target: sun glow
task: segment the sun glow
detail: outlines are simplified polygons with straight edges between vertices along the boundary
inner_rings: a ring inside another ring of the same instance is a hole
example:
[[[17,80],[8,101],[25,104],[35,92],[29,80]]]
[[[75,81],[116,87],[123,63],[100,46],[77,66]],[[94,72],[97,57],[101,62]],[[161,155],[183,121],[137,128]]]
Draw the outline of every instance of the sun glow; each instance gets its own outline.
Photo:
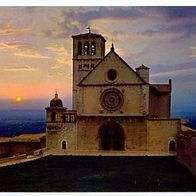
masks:
[[[15,99],[17,103],[23,102],[22,101],[22,97],[18,96],[19,97],[15,97],[17,98]]]

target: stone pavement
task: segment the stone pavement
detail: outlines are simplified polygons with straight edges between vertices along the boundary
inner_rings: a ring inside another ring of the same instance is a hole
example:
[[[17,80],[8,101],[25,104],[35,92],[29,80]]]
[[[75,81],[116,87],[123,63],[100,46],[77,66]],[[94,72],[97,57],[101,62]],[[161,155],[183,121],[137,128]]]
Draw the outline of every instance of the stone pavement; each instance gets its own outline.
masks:
[[[86,150],[81,151],[77,151],[59,150],[49,150],[43,153],[44,156],[51,155],[57,155],[74,156],[176,156],[176,153],[170,153],[158,152],[154,152],[138,151],[84,151]]]
[[[36,155],[30,155],[24,158],[20,159],[8,159],[3,162],[0,163],[0,167],[8,166],[26,162],[35,160],[40,158],[43,157],[51,155],[64,156],[176,156],[176,154],[174,153],[169,153],[157,152],[151,153],[144,151],[104,151],[76,151],[58,150],[48,150],[43,153],[44,154]]]
[[[5,160],[5,162],[1,162],[0,165],[0,167],[9,166],[9,165],[13,165],[17,164],[31,161],[41,158],[43,156],[28,156],[22,159],[12,159],[8,160],[10,159]]]

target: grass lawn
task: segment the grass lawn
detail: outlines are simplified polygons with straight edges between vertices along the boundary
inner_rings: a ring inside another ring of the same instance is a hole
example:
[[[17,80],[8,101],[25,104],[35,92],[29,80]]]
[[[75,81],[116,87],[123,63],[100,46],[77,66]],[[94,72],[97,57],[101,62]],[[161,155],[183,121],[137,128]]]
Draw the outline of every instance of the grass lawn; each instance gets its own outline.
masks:
[[[178,163],[176,161],[175,157],[108,157],[62,156],[48,156],[35,161],[23,163],[15,166],[11,166],[0,168],[0,191],[7,192],[42,192],[102,192],[106,192],[113,191],[111,192],[148,191],[152,192],[155,191],[179,191],[177,192],[186,191],[196,191],[196,180],[187,169]]]

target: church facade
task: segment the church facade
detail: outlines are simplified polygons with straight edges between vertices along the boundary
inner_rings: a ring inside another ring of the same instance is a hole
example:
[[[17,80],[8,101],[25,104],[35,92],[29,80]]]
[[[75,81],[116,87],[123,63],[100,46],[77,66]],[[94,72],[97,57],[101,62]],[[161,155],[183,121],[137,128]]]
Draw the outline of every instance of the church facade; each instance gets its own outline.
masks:
[[[113,44],[109,53],[105,56],[105,38],[101,35],[89,32],[87,33],[72,36],[73,40],[73,106],[72,110],[68,110],[63,104],[56,93],[54,98],[50,101],[50,107],[46,108],[47,119],[46,126],[46,142],[48,150],[55,150],[77,152],[95,152],[100,153],[104,151],[110,152],[114,151],[141,152],[145,154],[151,153],[166,154],[175,152],[176,148],[176,137],[181,125],[180,119],[175,119],[170,117],[171,103],[171,97],[172,85],[170,80],[165,84],[149,84],[149,68],[143,65],[140,66],[134,70],[116,53]]]

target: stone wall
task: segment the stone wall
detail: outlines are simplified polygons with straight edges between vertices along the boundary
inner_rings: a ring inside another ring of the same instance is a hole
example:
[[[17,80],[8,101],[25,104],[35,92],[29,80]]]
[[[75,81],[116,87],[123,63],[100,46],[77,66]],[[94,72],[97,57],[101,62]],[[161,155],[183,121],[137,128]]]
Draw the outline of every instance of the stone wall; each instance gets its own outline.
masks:
[[[75,123],[47,123],[47,126],[50,126],[50,129],[47,129],[47,144],[46,144],[48,149],[62,149],[62,142],[65,141],[66,143],[66,149],[71,150],[76,150],[76,136]],[[52,127],[53,125],[53,129]]]
[[[179,129],[180,131],[180,119],[149,119],[147,122],[147,127],[148,131],[147,140],[148,145],[147,147],[148,151],[153,152],[164,152],[168,153],[169,151],[169,145],[170,141],[176,141],[176,136]]]
[[[9,142],[3,142],[5,143],[0,143],[0,158],[11,156],[10,150],[11,152],[10,147],[10,146]]]
[[[34,151],[41,148],[41,143],[39,142],[10,142],[10,151],[11,155],[21,154],[25,154],[32,155]]]
[[[35,150],[43,148],[45,146],[45,142],[44,144],[40,142],[35,142],[15,141],[8,141],[10,142],[0,143],[0,157],[8,157],[20,154],[23,154],[32,155]]]
[[[166,93],[158,94],[151,91],[150,90],[149,97],[149,114],[150,116],[163,117],[170,117],[170,111],[171,97],[170,93]]]
[[[177,146],[178,144],[177,153],[177,159],[179,162],[187,167],[196,178],[196,134],[195,132],[193,137],[191,133],[190,135],[187,133],[183,134],[182,132],[178,134],[177,139]]]
[[[137,151],[162,154],[169,153],[169,149],[170,141],[176,141],[176,135],[179,129],[180,125],[180,120],[176,119],[148,119],[145,117],[136,117],[122,116],[124,117],[116,116],[78,116],[76,124],[74,123],[65,123],[59,129],[53,130],[48,131],[47,138],[47,148],[55,150],[62,150],[62,142],[66,140],[66,150],[71,151],[96,151],[101,150],[101,139],[99,133],[99,131],[104,124],[113,122],[119,125],[123,129],[124,137],[124,146],[123,150],[128,151]],[[76,126],[77,128],[77,134],[76,131]]]
[[[121,108],[118,110],[114,112],[109,112],[102,107],[100,98],[102,93],[107,89],[114,88],[110,86],[104,87],[101,86],[97,87],[92,86],[94,87],[87,86],[80,89],[79,105],[78,114],[97,115],[97,114],[106,115],[115,115],[117,114],[135,116],[143,116],[148,114],[148,105],[149,101],[148,92],[148,85],[132,85],[130,86],[126,86],[120,87],[122,86],[116,86],[115,89],[119,90],[122,94],[124,98],[124,102]],[[89,96],[89,95],[93,95],[94,96]]]
[[[5,163],[7,163],[11,161],[14,161],[22,159],[27,158],[27,155],[25,154],[21,154],[16,156],[14,155],[10,157],[0,159],[0,164]]]
[[[106,118],[98,117],[81,117],[78,119],[77,132],[77,150],[99,150],[100,148],[100,140],[99,135],[98,133],[101,126],[106,122],[116,122],[124,129],[125,143],[125,150],[128,151],[145,151],[147,146],[146,142],[147,134],[146,126],[146,122],[145,118],[117,117],[110,117]]]

